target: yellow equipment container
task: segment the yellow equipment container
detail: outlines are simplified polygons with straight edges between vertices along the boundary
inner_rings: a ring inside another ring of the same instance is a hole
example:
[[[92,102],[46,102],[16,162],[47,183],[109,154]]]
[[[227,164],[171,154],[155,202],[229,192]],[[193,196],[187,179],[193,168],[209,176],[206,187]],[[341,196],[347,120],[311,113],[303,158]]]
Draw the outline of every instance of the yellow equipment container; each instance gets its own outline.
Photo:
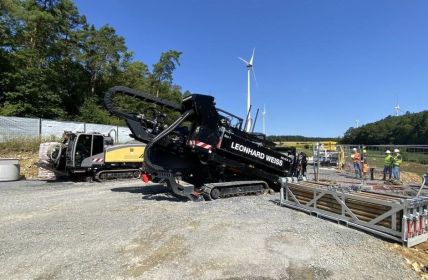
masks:
[[[125,162],[130,163],[134,163],[143,162],[144,158],[144,154],[145,146],[140,144],[123,144],[119,145],[116,145],[105,148],[105,154],[104,163],[121,163]]]

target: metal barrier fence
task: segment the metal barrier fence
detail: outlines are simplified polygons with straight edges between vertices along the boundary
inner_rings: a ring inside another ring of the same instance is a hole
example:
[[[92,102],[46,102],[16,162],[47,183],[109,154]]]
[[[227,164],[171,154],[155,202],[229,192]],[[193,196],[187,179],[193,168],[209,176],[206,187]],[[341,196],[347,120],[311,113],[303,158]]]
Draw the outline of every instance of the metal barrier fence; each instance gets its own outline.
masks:
[[[317,146],[315,142],[314,144],[306,144],[304,148],[297,148],[298,152],[303,151],[309,156],[309,163],[317,162],[317,153],[321,153],[321,161],[320,165],[323,166],[324,155],[328,154],[332,157],[338,157],[339,146],[343,147],[344,168],[350,171],[353,171],[353,166],[352,149],[357,147],[362,157],[363,151],[363,147],[367,152],[366,157],[369,169],[368,173],[370,172],[370,168],[374,168],[374,172],[378,174],[377,177],[379,177],[379,173],[383,172],[384,165],[385,151],[389,149],[393,155],[394,153],[394,149],[399,149],[402,156],[401,170],[423,175],[428,173],[428,145],[339,145],[327,148],[323,145]],[[335,153],[330,153],[330,151],[337,151],[336,156]],[[335,164],[331,164],[331,166],[335,166]]]
[[[111,133],[117,143],[124,143],[133,139],[128,135],[132,132],[126,127],[88,123],[76,122],[58,121],[35,118],[30,118],[12,117],[0,116],[0,143],[11,139],[22,138],[49,137],[53,136],[60,137],[62,136],[64,131],[81,132],[97,132],[105,134]]]
[[[387,150],[391,151],[391,154],[394,154],[394,149],[399,149],[400,153],[402,156],[403,161],[401,166],[401,170],[413,172],[422,175],[428,171],[428,145],[364,145],[366,146],[358,145],[344,145],[345,157],[345,165],[351,168],[352,164],[352,156],[351,158],[353,148],[358,148],[361,155],[364,148],[367,152],[367,160],[370,168],[376,168],[378,171],[383,169],[384,164],[385,152]]]

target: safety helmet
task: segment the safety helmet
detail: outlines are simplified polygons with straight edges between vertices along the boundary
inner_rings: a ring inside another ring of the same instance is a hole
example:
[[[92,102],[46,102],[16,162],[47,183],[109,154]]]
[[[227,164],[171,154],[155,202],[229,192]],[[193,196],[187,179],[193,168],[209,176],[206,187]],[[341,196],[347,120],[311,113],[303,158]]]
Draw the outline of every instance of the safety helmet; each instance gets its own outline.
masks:
[[[394,149],[394,153],[400,153],[399,149]]]
[[[385,151],[386,154],[390,154],[391,152],[388,150]]]
[[[364,148],[363,153],[367,153],[367,152]]]
[[[357,148],[354,148],[351,150],[356,151],[357,151]]]

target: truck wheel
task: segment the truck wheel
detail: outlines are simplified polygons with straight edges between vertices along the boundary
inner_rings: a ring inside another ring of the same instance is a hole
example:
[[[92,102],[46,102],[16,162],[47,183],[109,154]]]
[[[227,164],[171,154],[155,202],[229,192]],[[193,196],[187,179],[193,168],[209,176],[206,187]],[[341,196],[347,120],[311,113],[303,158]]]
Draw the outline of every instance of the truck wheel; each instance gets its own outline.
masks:
[[[211,194],[210,194],[212,199],[214,200],[220,198],[220,190],[217,188],[215,188],[211,190]]]

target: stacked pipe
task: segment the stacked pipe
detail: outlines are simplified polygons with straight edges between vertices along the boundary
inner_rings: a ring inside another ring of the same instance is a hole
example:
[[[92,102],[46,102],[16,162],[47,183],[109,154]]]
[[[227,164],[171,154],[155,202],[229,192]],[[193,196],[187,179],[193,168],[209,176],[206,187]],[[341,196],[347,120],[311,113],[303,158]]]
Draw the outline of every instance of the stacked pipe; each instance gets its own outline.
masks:
[[[347,196],[345,204],[359,220],[368,222],[389,211],[391,207],[385,205],[373,203],[364,200],[367,198],[377,200],[388,201],[394,203],[401,203],[402,198],[397,196],[373,193],[363,191],[359,192],[354,192]],[[314,192],[319,189],[330,189],[333,187],[322,184],[307,182],[295,184],[289,184],[288,188],[294,195],[300,204],[306,204],[314,198]],[[312,205],[309,206],[326,211],[341,215],[342,213],[342,207],[331,194],[325,194]],[[396,216],[396,220],[391,222],[391,216],[377,223],[377,225],[392,229],[392,222],[394,222],[396,226],[396,230],[401,231],[402,223],[403,211],[400,211]],[[344,212],[345,216],[351,217],[351,214]]]
[[[333,186],[317,182],[304,182],[286,181],[281,189],[281,199],[280,204],[286,206],[322,215],[338,221],[343,221],[353,226],[402,243],[410,247],[426,241],[428,241],[428,197],[411,197],[394,194],[373,192],[360,186],[350,186],[346,187],[338,186]]]

